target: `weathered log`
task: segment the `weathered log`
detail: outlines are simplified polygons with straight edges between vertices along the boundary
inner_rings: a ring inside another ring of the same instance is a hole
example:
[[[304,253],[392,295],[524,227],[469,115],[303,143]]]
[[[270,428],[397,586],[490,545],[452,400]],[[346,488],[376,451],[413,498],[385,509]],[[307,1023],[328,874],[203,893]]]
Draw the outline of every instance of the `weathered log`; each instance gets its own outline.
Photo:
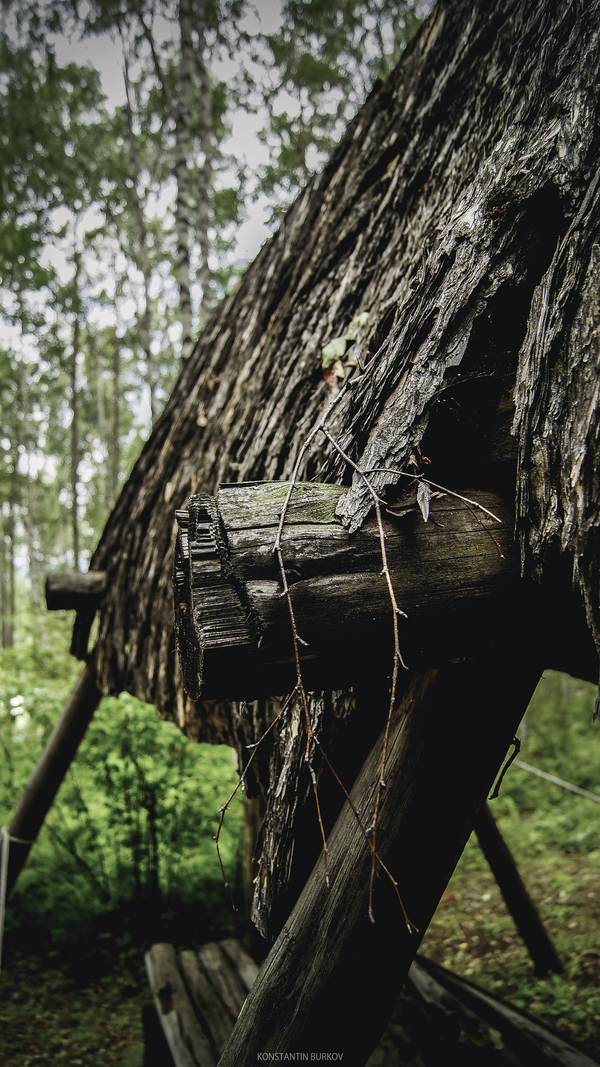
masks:
[[[107,580],[106,571],[94,571],[85,573],[76,572],[51,574],[47,575],[45,582],[45,593],[47,609],[51,611],[58,610],[75,610],[79,611],[94,610],[98,607],[106,588]]]
[[[409,974],[410,985],[422,1002],[427,1006],[430,1026],[434,1024],[435,1035],[443,1039],[454,1031],[457,1045],[460,1038],[460,1027],[467,1021],[485,1022],[501,1035],[504,1048],[508,1051],[508,1056],[502,1058],[502,1062],[525,1067],[598,1067],[597,1062],[572,1043],[523,1011],[491,995],[468,980],[437,965],[422,955],[412,965]],[[497,1062],[489,1047],[479,1063]],[[451,1050],[447,1047],[442,1050],[448,1055]],[[429,1062],[426,1052],[425,1061]]]
[[[534,963],[536,976],[544,976],[549,972],[562,973],[564,969],[532,900],[524,884],[512,855],[498,828],[490,807],[487,803],[478,814],[475,829],[479,844],[493,873],[509,911],[526,945]]]
[[[96,684],[96,665],[93,659],[83,671],[67,703],[48,740],[37,765],[32,773],[9,826],[11,841],[8,871],[7,892],[11,889],[26,860],[32,845],[68,769],[102,696]]]
[[[328,887],[326,883],[323,857],[319,860],[248,996],[220,1062],[220,1067],[245,1067],[256,1062],[256,1053],[301,1051],[344,1052],[343,1063],[362,1067],[384,1028],[424,932],[435,909],[539,677],[539,669],[514,662],[512,650],[507,648],[501,673],[488,661],[450,665],[439,672],[417,672],[395,711],[384,778],[386,786],[376,834],[377,851],[396,878],[409,917],[422,933],[408,933],[397,898],[383,874],[376,879],[373,924],[367,917],[370,853],[351,809],[345,806],[328,841]],[[368,757],[351,793],[365,827],[369,827],[380,770],[382,737]]]
[[[221,486],[217,497],[192,496],[188,511],[178,513],[179,531],[174,576],[177,641],[184,685],[191,698],[253,698],[257,693],[289,691],[297,681],[288,603],[282,592],[281,572],[273,548],[288,483],[267,483]],[[478,492],[476,501],[502,519],[500,525],[484,512],[449,494],[433,499],[427,524],[416,506],[398,518],[390,508],[383,519],[387,559],[396,596],[408,619],[401,621],[401,644],[410,666],[431,666],[490,647],[504,630],[508,619],[525,595],[513,540],[511,510],[494,494]],[[346,489],[310,483],[297,486],[291,498],[283,530],[282,553],[300,639],[300,659],[307,689],[332,688],[350,684],[376,664],[389,665],[392,652],[392,610],[388,588],[382,574],[382,554],[379,530],[374,517],[351,536],[334,513]]]

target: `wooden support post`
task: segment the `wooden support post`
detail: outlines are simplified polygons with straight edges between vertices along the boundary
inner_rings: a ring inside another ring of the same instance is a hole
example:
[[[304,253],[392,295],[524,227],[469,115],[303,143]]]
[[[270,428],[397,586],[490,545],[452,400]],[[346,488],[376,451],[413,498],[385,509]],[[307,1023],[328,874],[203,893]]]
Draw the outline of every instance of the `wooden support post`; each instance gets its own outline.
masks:
[[[7,894],[11,889],[26,860],[32,845],[69,767],[102,695],[96,684],[96,668],[94,658],[82,673],[62,713],[53,730],[23,793],[9,827],[11,837],[7,883]]]
[[[281,575],[273,548],[288,484],[262,482],[221,487],[217,496],[192,496],[188,511],[177,511],[179,527],[174,575],[176,634],[184,688],[193,699],[249,699],[261,693],[286,692],[297,683],[287,601],[282,595]],[[400,620],[402,650],[411,666],[427,667],[489,647],[502,629],[505,616],[527,596],[512,535],[513,518],[509,507],[494,494],[478,491],[475,498],[502,520],[500,524],[450,494],[432,499],[430,521],[425,523],[417,507],[399,517],[383,514],[388,563],[399,604],[410,618]],[[393,653],[390,599],[382,569],[380,534],[374,518],[350,536],[335,511],[346,490],[338,486],[310,483],[297,485],[288,506],[282,541],[282,552],[299,634],[303,675],[307,689],[339,688],[358,682],[365,672],[386,667]]]
[[[409,934],[396,896],[386,876],[380,872],[375,883],[374,924],[368,919],[368,891],[371,855],[349,805],[344,808],[329,839],[328,889],[322,857],[316,865],[292,913],[263,966],[220,1061],[220,1067],[251,1067],[264,1052],[343,1052],[343,1064],[362,1067],[386,1025],[419,944],[485,799],[540,675],[540,670],[507,652],[495,659],[447,666],[439,671],[415,672],[395,711],[384,778],[386,783],[376,836],[378,853],[397,879],[406,911],[421,932]],[[369,825],[379,775],[382,737],[368,756],[351,793],[365,826]]]
[[[481,848],[496,880],[506,904],[527,947],[535,966],[535,975],[544,976],[550,971],[557,973],[563,973],[563,966],[545,929],[535,906],[522,880],[513,857],[498,828],[490,807],[487,803],[480,811],[475,824],[475,830]]]

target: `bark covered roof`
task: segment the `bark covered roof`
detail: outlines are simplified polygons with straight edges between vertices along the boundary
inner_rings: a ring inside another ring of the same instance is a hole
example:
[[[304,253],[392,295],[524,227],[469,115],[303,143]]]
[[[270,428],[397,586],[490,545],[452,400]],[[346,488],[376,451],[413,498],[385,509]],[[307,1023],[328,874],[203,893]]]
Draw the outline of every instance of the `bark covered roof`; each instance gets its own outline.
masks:
[[[201,740],[223,737],[223,718],[195,705],[182,693],[173,639],[172,572],[176,509],[184,508],[191,492],[213,492],[221,481],[289,478],[302,445],[342,380],[323,378],[321,350],[362,311],[369,317],[341,362],[348,383],[331,416],[330,428],[350,457],[364,469],[402,469],[425,453],[433,479],[453,486],[485,483],[513,495],[525,568],[539,567],[556,551],[570,553],[595,634],[598,587],[596,548],[600,500],[598,443],[600,230],[600,0],[563,4],[545,0],[441,0],[393,74],[376,86],[321,173],[314,176],[244,276],[235,293],[221,304],[204,331],[105,528],[91,567],[108,571],[108,590],[101,611],[98,644],[100,684],[106,692],[128,689]],[[372,502],[364,483],[325,439],[315,438],[300,477],[352,484],[343,504],[343,518],[352,530],[364,520]],[[384,471],[371,477],[379,489],[399,478]]]

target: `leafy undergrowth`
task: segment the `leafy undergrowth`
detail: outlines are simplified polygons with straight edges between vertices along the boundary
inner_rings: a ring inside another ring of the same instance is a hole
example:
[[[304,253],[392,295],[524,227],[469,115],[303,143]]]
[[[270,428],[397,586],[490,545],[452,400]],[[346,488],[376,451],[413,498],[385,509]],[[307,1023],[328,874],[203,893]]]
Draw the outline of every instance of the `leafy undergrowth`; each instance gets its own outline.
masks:
[[[564,967],[564,974],[537,978],[527,950],[506,907],[493,877],[473,840],[469,845],[448,887],[422,943],[423,954],[528,1012],[567,1037],[581,1044],[595,1059],[600,1060],[600,889],[598,881],[600,855],[598,851],[583,855],[550,848],[534,858],[519,863],[520,872]]]

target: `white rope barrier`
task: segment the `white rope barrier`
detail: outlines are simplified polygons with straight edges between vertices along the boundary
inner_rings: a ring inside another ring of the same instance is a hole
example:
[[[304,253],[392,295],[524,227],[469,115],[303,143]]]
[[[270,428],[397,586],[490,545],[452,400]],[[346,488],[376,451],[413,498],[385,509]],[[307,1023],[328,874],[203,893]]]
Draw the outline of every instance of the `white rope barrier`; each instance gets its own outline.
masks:
[[[6,894],[6,889],[8,870],[8,857],[10,842],[10,836],[8,827],[4,826],[1,831],[0,844],[0,970],[1,972],[2,949],[3,942],[4,922]]]
[[[600,796],[565,781],[553,775],[534,767],[533,766],[518,759],[513,760],[514,765],[519,767],[567,790],[591,800],[600,804]]]
[[[8,826],[3,826],[0,832],[0,973],[1,969],[3,940],[5,913],[6,907],[6,890],[7,886],[9,851],[11,842],[25,845],[32,845],[34,841],[28,841],[15,837],[11,835]]]

